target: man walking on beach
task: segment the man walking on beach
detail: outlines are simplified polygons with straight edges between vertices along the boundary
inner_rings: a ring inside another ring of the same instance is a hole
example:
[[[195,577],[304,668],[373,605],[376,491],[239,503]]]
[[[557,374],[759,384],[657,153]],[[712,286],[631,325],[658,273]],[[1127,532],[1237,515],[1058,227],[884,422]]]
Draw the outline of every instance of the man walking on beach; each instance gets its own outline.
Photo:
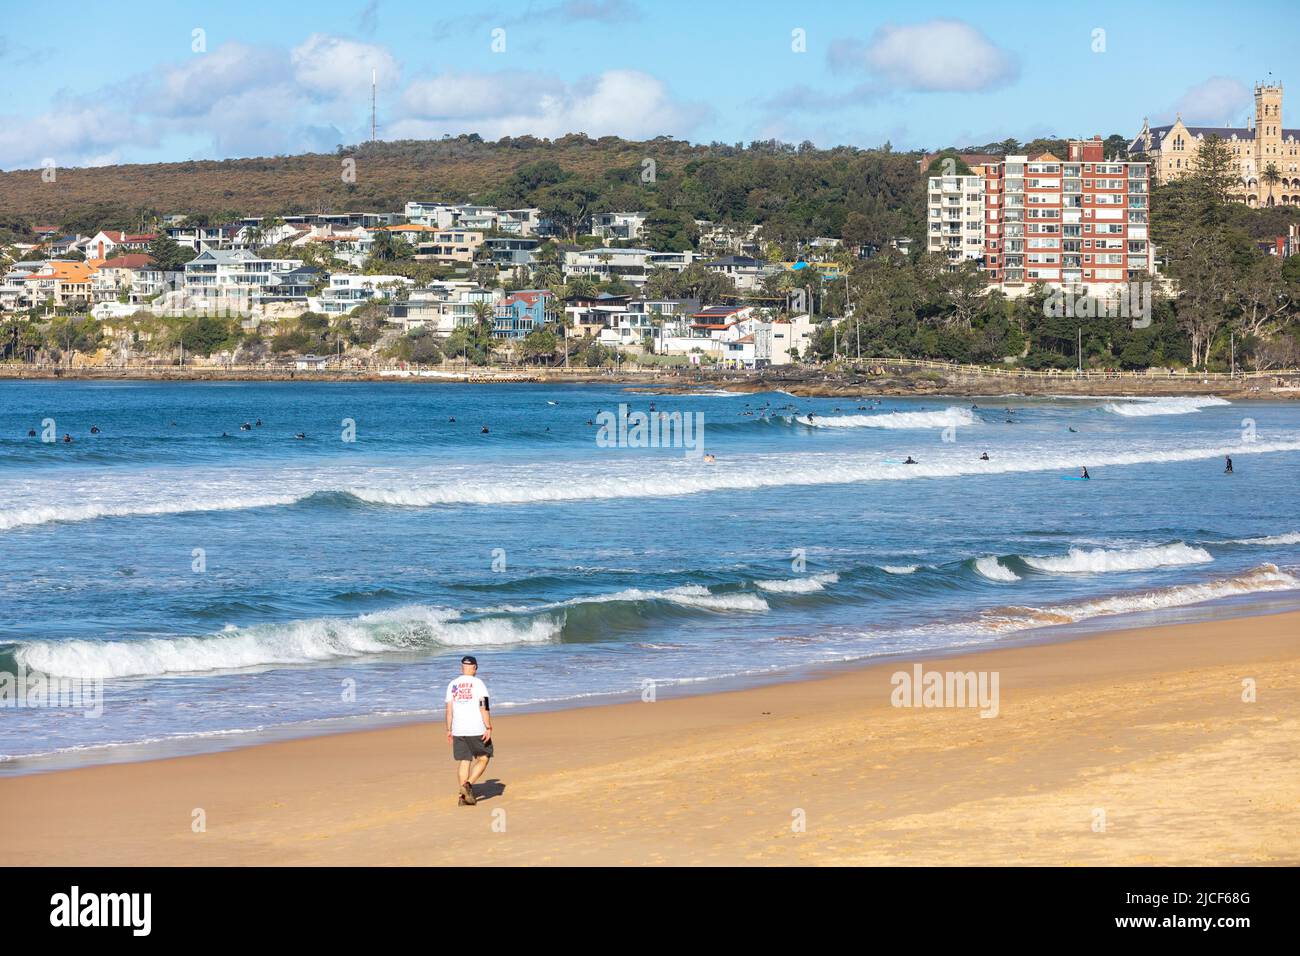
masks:
[[[458,761],[459,805],[474,805],[477,800],[472,786],[483,774],[493,753],[492,733],[488,691],[484,683],[476,675],[478,664],[475,656],[467,655],[461,659],[462,674],[448,685],[445,697],[447,736],[453,751],[453,759]]]

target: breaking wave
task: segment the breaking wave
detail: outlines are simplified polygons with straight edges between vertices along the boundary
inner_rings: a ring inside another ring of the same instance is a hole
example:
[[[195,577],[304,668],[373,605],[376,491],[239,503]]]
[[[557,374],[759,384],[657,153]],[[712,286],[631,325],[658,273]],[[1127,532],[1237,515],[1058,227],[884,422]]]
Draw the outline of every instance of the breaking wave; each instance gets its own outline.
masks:
[[[1001,582],[1012,582],[1022,580],[1016,573],[1003,565],[996,556],[986,556],[976,560],[973,565],[977,573],[990,580]]]
[[[808,576],[779,580],[759,580],[755,582],[756,586],[763,590],[778,593],[810,593],[823,591],[826,585],[835,583],[839,581],[839,575],[833,572],[827,572]]]
[[[1228,401],[1215,396],[1195,396],[1154,399],[1135,398],[1122,403],[1111,403],[1104,406],[1105,411],[1125,417],[1143,417],[1194,413],[1206,407],[1229,405]]]
[[[1064,556],[1029,556],[1022,559],[1026,565],[1040,571],[1059,574],[1090,574],[1131,571],[1209,562],[1214,559],[1205,549],[1186,545],[1182,542],[1168,545],[1124,550],[1086,549],[1073,548]]]
[[[1090,468],[1190,461],[1300,450],[1300,441],[1277,441],[1166,450],[1064,452],[1013,455],[986,463],[950,453],[905,466],[840,453],[759,455],[707,464],[693,459],[590,465],[557,475],[554,465],[542,470],[515,469],[488,481],[446,475],[382,484],[351,484],[349,479],[318,476],[297,494],[175,498],[169,501],[127,499],[114,504],[19,506],[0,510],[0,531],[53,522],[259,508],[307,504],[336,507],[363,504],[414,507],[449,505],[502,505],[637,498],[673,497],[713,492],[886,481],[1077,470],[1082,456]],[[259,488],[279,479],[272,475],[257,478]],[[153,484],[139,496],[155,494]]]
[[[1092,618],[1185,606],[1252,593],[1295,589],[1300,587],[1300,579],[1279,569],[1276,565],[1265,564],[1242,574],[1201,583],[1182,585],[1040,608],[1016,606],[985,611],[981,616],[981,628],[997,632],[1079,622]]]
[[[827,417],[816,417],[810,421],[806,416],[797,419],[801,424],[817,427],[904,429],[938,428],[975,425],[978,419],[966,408],[950,407],[941,411],[917,412],[896,412],[872,415],[846,415]]]

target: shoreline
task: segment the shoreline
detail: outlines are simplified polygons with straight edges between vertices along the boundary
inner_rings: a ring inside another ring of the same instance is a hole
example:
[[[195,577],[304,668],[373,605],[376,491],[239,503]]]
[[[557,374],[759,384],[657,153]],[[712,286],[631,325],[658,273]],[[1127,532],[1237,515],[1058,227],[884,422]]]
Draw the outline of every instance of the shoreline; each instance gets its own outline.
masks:
[[[590,385],[626,386],[629,391],[671,395],[706,389],[745,394],[778,390],[802,398],[863,396],[922,397],[1168,397],[1207,395],[1239,400],[1300,400],[1300,372],[1256,373],[1230,378],[1209,378],[1203,374],[1092,376],[1063,372],[1056,376],[1018,375],[1010,371],[984,372],[974,367],[933,365],[942,371],[926,371],[908,364],[881,367],[878,372],[800,369],[797,373],[767,369],[754,372],[719,371],[706,373],[665,368],[642,371],[550,368],[392,369],[336,369],[242,368],[161,366],[116,368],[90,366],[60,367],[29,367],[0,364],[0,381],[218,382],[409,383],[428,385],[499,384]]]
[[[84,864],[401,864],[438,862],[449,849],[470,848],[486,863],[807,863],[1274,864],[1300,861],[1300,769],[1291,758],[1300,718],[1300,611],[1150,626],[929,655],[905,655],[760,686],[690,695],[663,688],[656,703],[624,702],[498,716],[499,757],[490,767],[480,808],[457,808],[448,782],[454,770],[435,721],[257,744],[225,751],[0,778],[0,812],[14,834],[0,853],[3,863]],[[890,675],[921,663],[1001,674],[1000,714],[985,720],[972,709],[891,707]],[[1091,813],[1101,806],[1111,823],[1103,834],[1091,829]],[[504,835],[491,829],[497,807],[512,821]],[[1257,702],[1240,701],[1245,678],[1256,681]],[[807,831],[791,831],[791,813],[806,811]],[[196,808],[207,816],[206,833],[190,830]]]
[[[825,679],[902,659],[930,662],[959,658],[985,650],[1045,646],[1140,629],[1274,616],[1300,612],[1299,590],[1252,592],[1216,599],[1197,605],[1183,605],[1089,618],[1069,623],[1048,624],[989,637],[986,642],[939,646],[912,652],[893,651],[859,657],[818,662],[804,667],[730,674],[695,682],[669,679],[658,684],[684,699]],[[339,716],[255,728],[199,732],[189,735],[89,746],[80,749],[14,756],[0,761],[0,780],[125,764],[133,764],[217,754],[276,743],[415,726],[441,719],[436,705],[427,710]],[[526,716],[622,705],[637,700],[637,690],[605,692],[501,707],[499,716]],[[194,746],[200,741],[210,741],[207,747]]]

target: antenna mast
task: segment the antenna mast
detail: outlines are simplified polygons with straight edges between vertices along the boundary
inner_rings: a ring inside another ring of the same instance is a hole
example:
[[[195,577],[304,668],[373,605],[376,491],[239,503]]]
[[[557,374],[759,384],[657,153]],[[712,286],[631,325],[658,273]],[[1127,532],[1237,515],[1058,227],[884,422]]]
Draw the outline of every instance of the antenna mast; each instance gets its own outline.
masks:
[[[376,141],[377,137],[377,70],[372,70],[372,110],[371,133],[371,142]]]

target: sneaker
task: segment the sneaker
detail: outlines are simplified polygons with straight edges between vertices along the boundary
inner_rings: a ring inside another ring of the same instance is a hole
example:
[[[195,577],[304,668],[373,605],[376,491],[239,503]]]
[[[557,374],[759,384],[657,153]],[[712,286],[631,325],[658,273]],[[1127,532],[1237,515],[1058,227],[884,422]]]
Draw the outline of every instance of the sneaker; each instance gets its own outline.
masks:
[[[461,796],[466,805],[476,805],[476,798],[471,784],[466,783],[461,786]]]

